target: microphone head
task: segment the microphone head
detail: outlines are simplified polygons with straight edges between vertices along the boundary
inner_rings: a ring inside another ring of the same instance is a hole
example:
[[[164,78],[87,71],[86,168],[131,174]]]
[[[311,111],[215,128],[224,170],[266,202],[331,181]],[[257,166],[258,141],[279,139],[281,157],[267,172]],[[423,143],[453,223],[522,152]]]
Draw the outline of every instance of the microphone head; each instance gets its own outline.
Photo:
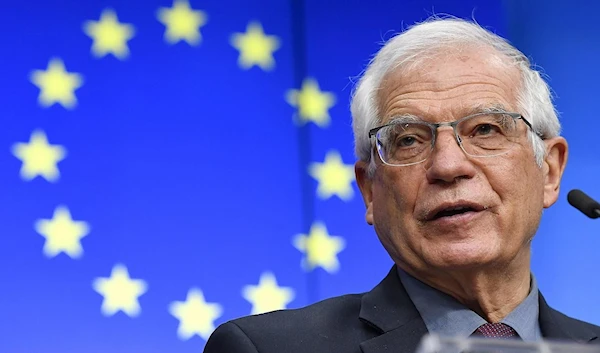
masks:
[[[600,204],[586,194],[582,191],[577,189],[573,189],[568,193],[567,198],[568,202],[587,216],[594,219],[600,217]]]

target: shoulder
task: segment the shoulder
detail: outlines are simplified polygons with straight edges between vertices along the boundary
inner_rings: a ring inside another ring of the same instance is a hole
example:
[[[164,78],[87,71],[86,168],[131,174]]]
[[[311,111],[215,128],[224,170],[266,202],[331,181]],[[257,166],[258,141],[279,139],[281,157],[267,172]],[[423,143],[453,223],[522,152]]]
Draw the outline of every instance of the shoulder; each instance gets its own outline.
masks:
[[[554,319],[559,322],[570,332],[576,333],[580,333],[585,332],[595,336],[600,337],[600,326],[571,317],[555,309],[551,309],[553,314]]]
[[[272,351],[301,352],[322,352],[351,351],[351,347],[358,347],[358,343],[377,334],[376,331],[360,321],[359,316],[362,295],[354,294],[331,298],[299,309],[280,310],[264,314],[249,316],[233,320],[223,324],[214,331],[206,345],[206,352],[268,352]],[[349,349],[342,349],[346,344]]]

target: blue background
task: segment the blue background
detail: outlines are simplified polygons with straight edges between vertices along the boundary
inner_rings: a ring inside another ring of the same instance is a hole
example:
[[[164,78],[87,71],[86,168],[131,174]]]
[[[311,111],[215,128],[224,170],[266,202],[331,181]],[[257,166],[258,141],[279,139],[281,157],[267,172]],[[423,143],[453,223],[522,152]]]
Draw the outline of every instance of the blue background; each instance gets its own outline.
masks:
[[[354,182],[354,197],[348,202],[335,196],[322,201],[316,194],[317,182],[307,173],[309,163],[322,162],[328,150],[338,150],[347,165],[354,162],[349,99],[352,83],[382,42],[409,25],[434,13],[471,18],[510,40],[544,70],[557,97],[556,102],[571,150],[559,202],[546,212],[533,246],[532,266],[546,299],[556,308],[578,318],[600,324],[600,308],[594,305],[600,292],[599,275],[600,226],[566,204],[566,192],[578,187],[599,198],[600,188],[595,184],[600,168],[596,139],[600,25],[596,19],[600,3],[572,6],[570,2],[526,1],[318,1],[262,1],[190,0],[191,7],[208,13],[208,23],[201,28],[203,40],[197,47],[181,42],[171,46],[162,39],[165,28],[155,17],[157,8],[173,6],[170,0],[129,1],[125,0],[70,1],[2,1],[0,16],[1,49],[0,56],[0,240],[0,352],[200,352],[206,342],[199,336],[184,341],[177,337],[178,320],[167,312],[169,303],[184,300],[190,287],[202,288],[207,301],[221,304],[224,312],[214,324],[251,313],[251,304],[240,295],[244,286],[257,284],[261,272],[273,271],[280,286],[294,288],[295,298],[287,307],[301,307],[327,297],[370,290],[386,274],[392,263],[364,218],[364,205]],[[139,298],[142,314],[133,319],[121,312],[107,318],[100,313],[102,297],[92,289],[93,278],[108,277],[115,263],[125,263],[131,277],[146,280],[149,290]],[[41,252],[45,240],[33,229],[36,219],[49,219],[57,205],[67,205],[74,220],[86,221],[92,229],[82,241],[84,256],[75,260],[63,253],[50,259]],[[40,177],[28,182],[19,177],[21,162],[10,153],[14,143],[27,142],[33,130],[42,128],[51,143],[65,146],[69,155],[59,163],[60,179],[54,184]],[[45,70],[50,57],[61,57],[68,71],[83,74],[85,82],[76,92],[78,106],[70,111],[58,104],[45,108],[36,103],[39,90],[27,77],[32,70]],[[110,55],[98,59],[90,54],[91,40],[82,30],[83,21],[98,20],[103,8],[114,8],[120,22],[134,24],[137,33],[128,43],[131,54],[125,61]],[[320,268],[307,272],[300,266],[303,254],[291,245],[295,235],[308,232],[313,221],[325,222],[330,234],[342,236],[347,246],[339,254],[340,270],[332,274]],[[249,21],[259,20],[267,34],[279,36],[281,46],[274,54],[276,69],[267,72],[256,66],[246,71],[237,66],[238,51],[228,43],[232,32],[244,32]],[[305,77],[315,77],[323,91],[335,93],[337,103],[329,110],[332,120],[327,128],[293,123],[296,109],[285,101],[286,91],[299,88]]]

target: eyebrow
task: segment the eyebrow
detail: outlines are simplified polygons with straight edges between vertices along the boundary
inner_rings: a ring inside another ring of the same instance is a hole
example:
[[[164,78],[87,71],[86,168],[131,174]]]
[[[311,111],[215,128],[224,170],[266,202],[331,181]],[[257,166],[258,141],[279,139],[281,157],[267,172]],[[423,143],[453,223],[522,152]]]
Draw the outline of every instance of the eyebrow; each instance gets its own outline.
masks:
[[[478,105],[470,109],[467,114],[464,115],[464,117],[476,114],[487,113],[507,113],[510,111],[503,105],[499,103],[498,104],[486,105]],[[419,116],[412,114],[408,113],[404,113],[394,117],[394,118],[387,122],[387,124],[403,123],[418,122],[427,122]]]
[[[424,122],[424,120],[416,115],[406,113],[395,117],[386,123],[387,124],[405,123],[416,122]]]
[[[510,111],[509,110],[505,108],[505,106],[499,103],[495,104],[489,105],[479,105],[471,109],[467,115],[464,116],[466,116],[481,113],[507,113]]]

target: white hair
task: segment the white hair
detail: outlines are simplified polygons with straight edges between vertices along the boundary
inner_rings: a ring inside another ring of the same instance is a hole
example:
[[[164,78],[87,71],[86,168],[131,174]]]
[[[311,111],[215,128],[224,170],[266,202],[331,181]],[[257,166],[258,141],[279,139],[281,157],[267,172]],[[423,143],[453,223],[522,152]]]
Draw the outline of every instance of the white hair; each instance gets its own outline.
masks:
[[[536,132],[545,138],[559,136],[561,128],[548,85],[530,63],[527,57],[503,38],[483,28],[476,23],[456,18],[439,18],[435,17],[415,25],[388,41],[370,62],[359,81],[352,95],[351,102],[352,125],[354,133],[356,157],[363,161],[370,162],[369,175],[373,174],[375,166],[372,160],[372,147],[368,134],[369,130],[381,124],[379,108],[378,93],[385,75],[397,69],[410,69],[418,65],[419,59],[427,58],[427,54],[435,54],[435,50],[471,45],[494,49],[508,66],[516,67],[520,71],[521,85],[518,89],[517,103],[520,111],[531,124]],[[542,165],[546,151],[544,141],[531,131],[529,135],[538,167]]]

